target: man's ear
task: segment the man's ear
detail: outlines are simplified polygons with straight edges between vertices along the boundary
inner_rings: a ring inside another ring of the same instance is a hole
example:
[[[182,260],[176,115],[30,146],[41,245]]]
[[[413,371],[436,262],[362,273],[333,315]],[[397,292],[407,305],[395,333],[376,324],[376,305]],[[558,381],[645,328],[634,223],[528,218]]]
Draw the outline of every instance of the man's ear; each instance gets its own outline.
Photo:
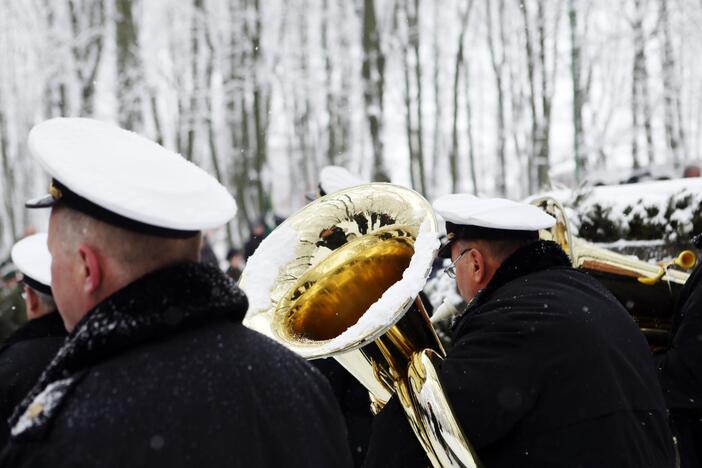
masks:
[[[91,294],[98,290],[98,289],[102,283],[102,278],[103,274],[100,259],[96,251],[90,246],[86,244],[81,244],[78,249],[81,261],[81,267],[83,290],[86,293]]]
[[[24,288],[25,300],[27,308],[27,315],[32,318],[37,311],[38,311],[39,301],[38,297],[34,291],[30,287],[25,286]]]
[[[474,283],[480,285],[486,277],[486,262],[485,258],[481,252],[476,249],[472,249],[468,254],[470,255],[469,260],[471,264],[472,268],[472,274]]]

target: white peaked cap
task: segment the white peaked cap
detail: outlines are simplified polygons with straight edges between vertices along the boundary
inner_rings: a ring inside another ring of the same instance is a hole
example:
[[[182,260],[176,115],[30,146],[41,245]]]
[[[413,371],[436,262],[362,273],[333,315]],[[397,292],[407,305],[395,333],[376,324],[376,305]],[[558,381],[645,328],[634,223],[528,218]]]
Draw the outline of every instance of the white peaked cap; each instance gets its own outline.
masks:
[[[11,250],[11,258],[16,267],[23,275],[26,282],[37,289],[32,280],[47,288],[51,287],[51,257],[47,245],[47,233],[38,233],[33,235],[23,238],[14,245]]]
[[[347,188],[368,183],[357,176],[353,174],[345,168],[340,166],[325,166],[320,172],[319,183],[320,187],[325,194],[331,194]]]
[[[51,194],[53,201],[48,197],[27,203],[27,207],[40,207],[63,203],[111,223],[135,230],[156,228],[158,234],[168,237],[174,233],[198,231],[218,227],[229,221],[236,214],[236,203],[228,191],[213,177],[181,156],[140,135],[97,120],[81,118],[55,118],[36,125],[29,134],[29,149],[53,179]]]
[[[464,226],[474,226],[493,229],[525,231],[535,231],[552,227],[557,221],[541,209],[531,204],[498,198],[480,198],[470,194],[451,194],[440,197],[433,202],[433,209],[448,223]]]

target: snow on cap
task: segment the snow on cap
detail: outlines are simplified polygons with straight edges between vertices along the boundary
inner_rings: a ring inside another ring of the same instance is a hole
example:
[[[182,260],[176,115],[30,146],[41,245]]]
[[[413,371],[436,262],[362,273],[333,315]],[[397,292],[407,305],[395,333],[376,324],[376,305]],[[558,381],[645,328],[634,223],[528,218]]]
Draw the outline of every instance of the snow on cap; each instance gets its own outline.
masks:
[[[39,291],[47,294],[51,294],[51,256],[47,246],[47,233],[38,233],[33,235],[23,238],[14,245],[11,250],[11,257],[12,261],[23,276],[22,281],[31,287]]]
[[[368,183],[352,173],[345,168],[340,166],[325,166],[320,172],[318,188],[317,192],[306,193],[305,197],[308,201],[312,201],[320,197],[356,186]]]
[[[53,179],[47,196],[26,202],[28,208],[48,207],[61,203],[108,223],[132,230],[167,237],[189,237],[202,230],[218,227],[229,221],[236,214],[236,203],[225,187],[203,170],[177,154],[142,136],[107,123],[85,118],[55,118],[36,125],[29,133],[29,149]]]
[[[320,172],[320,180],[319,184],[323,195],[327,194],[331,194],[347,188],[367,183],[357,176],[353,174],[345,168],[340,166],[325,166]]]
[[[452,241],[459,239],[484,239],[488,240],[530,238],[537,239],[539,229],[551,228],[556,223],[555,219],[536,206],[525,203],[499,198],[480,198],[470,194],[449,194],[436,199],[433,204],[433,208],[446,222],[447,242],[439,252],[440,257],[448,258],[450,251],[448,247]]]

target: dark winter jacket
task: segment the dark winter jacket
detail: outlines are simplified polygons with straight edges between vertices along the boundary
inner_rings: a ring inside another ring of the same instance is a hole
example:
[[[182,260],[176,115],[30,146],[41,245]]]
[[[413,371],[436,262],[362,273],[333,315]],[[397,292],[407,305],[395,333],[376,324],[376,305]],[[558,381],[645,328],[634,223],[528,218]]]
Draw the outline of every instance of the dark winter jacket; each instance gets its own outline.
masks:
[[[5,288],[0,288],[0,342],[4,342],[27,321],[24,301],[22,297],[22,286],[16,286],[9,289]]]
[[[7,420],[11,415],[14,409],[31,389],[44,369],[64,342],[66,333],[62,319],[56,311],[27,322],[4,342],[0,349],[0,450],[5,444],[9,435]]]
[[[191,262],[153,272],[120,290],[95,307],[80,322],[13,417],[12,439],[0,458],[1,467],[51,466],[56,467],[268,467],[351,466],[351,462],[340,412],[329,387],[321,375],[304,360],[240,323],[248,305],[245,295],[219,269]]]
[[[502,264],[487,287],[477,295],[467,312],[457,322],[454,329],[454,345],[439,367],[440,378],[464,431],[487,468],[511,467],[672,467],[674,462],[672,441],[663,400],[646,341],[626,311],[607,290],[584,272],[573,269],[563,251],[554,243],[540,241],[518,250]],[[369,466],[427,466],[428,462],[407,423],[394,397],[376,419],[367,458]]]
[[[681,291],[677,307],[673,314],[672,343],[668,351],[655,357],[666,403],[670,411],[673,431],[678,441],[682,468],[702,466],[702,263],[696,267]]]
[[[361,383],[333,358],[312,360],[311,362],[329,381],[342,412],[346,425],[348,436],[348,442],[352,455],[354,466],[362,467],[366,455],[373,417],[371,412],[369,395],[368,391]]]

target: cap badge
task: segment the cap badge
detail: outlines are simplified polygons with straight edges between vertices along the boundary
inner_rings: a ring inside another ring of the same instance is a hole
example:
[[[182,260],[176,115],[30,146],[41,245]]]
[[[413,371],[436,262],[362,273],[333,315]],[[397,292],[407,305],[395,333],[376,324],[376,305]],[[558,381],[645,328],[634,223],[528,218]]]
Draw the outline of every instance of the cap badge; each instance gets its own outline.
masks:
[[[39,415],[43,413],[44,409],[44,405],[42,403],[36,402],[30,405],[27,410],[27,417],[31,420],[32,420],[36,419]]]
[[[61,199],[63,195],[61,190],[52,183],[50,185],[48,190],[50,195],[51,195],[54,200],[59,200]]]

